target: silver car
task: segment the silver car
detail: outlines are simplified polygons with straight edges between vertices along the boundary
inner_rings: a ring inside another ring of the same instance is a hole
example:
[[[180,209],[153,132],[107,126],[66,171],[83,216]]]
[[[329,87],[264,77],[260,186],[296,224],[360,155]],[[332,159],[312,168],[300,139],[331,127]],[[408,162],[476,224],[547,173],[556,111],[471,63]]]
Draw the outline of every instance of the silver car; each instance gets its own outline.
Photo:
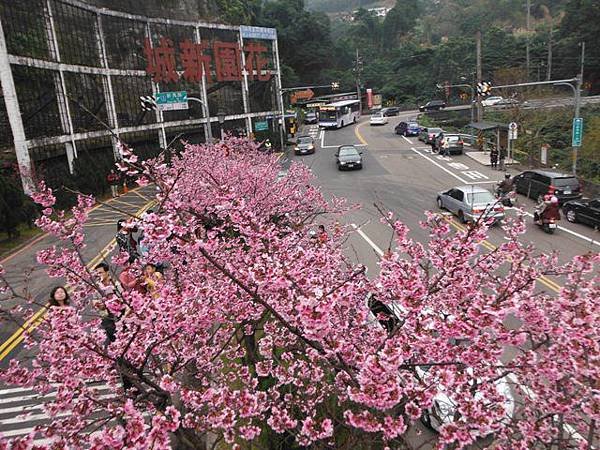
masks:
[[[478,186],[470,185],[459,186],[443,192],[438,193],[437,200],[438,207],[442,209],[446,209],[456,215],[462,223],[474,222],[480,219],[484,220],[493,219],[494,223],[501,221],[505,217],[504,208],[490,191]]]
[[[302,154],[315,153],[315,144],[314,139],[310,136],[298,136],[295,148],[295,154]]]

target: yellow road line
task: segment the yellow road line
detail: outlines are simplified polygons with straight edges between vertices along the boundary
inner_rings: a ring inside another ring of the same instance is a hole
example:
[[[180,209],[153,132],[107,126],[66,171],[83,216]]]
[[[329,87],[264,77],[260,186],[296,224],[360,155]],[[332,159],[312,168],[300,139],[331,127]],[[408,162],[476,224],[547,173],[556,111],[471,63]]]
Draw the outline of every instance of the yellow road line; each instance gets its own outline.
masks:
[[[562,286],[557,283],[543,275],[538,278],[538,281],[552,290],[559,293]],[[443,216],[446,221],[452,226],[456,229],[460,231],[466,231],[466,227],[462,225],[455,222],[453,218],[448,218],[447,216]],[[491,251],[495,251],[497,248],[495,245],[486,240],[479,242],[479,244]]]
[[[121,200],[117,199],[113,199],[113,202],[136,208],[140,208],[140,205],[135,204],[131,203]]]
[[[10,336],[0,347],[0,362],[18,345],[25,339],[24,333],[33,331],[43,320],[49,305],[45,305],[39,310]],[[116,242],[114,238],[85,266],[89,269],[93,268],[100,260],[105,258],[112,250]],[[152,200],[147,203],[136,211],[136,216],[149,207],[155,202]]]
[[[541,276],[538,281],[557,293],[561,290],[562,286],[554,281],[549,279],[545,276]],[[363,145],[368,145],[367,141],[364,138],[360,132],[360,128],[368,122],[363,122],[355,127],[354,131],[356,136]],[[452,226],[456,229],[464,232],[467,228],[457,223],[452,219],[450,219],[445,216],[443,216],[446,221]],[[497,247],[485,239],[484,241],[478,243],[488,250],[493,251],[497,249]]]
[[[150,201],[150,199],[137,191],[138,190],[134,190],[129,192],[132,193],[136,195],[146,201]]]
[[[367,141],[365,140],[359,130],[363,125],[367,123],[368,122],[362,122],[355,127],[354,130],[356,136],[363,145],[368,145]]]

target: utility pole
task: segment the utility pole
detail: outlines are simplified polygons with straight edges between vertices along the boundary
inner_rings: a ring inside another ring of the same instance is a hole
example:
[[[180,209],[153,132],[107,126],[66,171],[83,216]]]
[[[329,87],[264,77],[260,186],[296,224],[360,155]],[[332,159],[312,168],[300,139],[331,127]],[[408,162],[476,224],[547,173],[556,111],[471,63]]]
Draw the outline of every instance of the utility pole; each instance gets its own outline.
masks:
[[[585,41],[582,41],[580,44],[582,49],[581,52],[581,66],[580,75],[582,83],[583,83],[584,69],[585,48]]]
[[[547,81],[551,80],[552,64],[552,57],[553,35],[553,21],[551,20],[550,32],[548,41],[547,72],[546,79]]]
[[[530,21],[531,1],[527,0],[526,6],[527,10],[526,15],[526,75],[526,80],[529,81],[530,63],[530,38],[529,34],[530,28]]]
[[[360,103],[361,109],[362,114],[362,100],[360,83],[363,66],[362,58],[360,58],[358,49],[357,47],[356,52],[355,66],[353,70],[355,74],[357,97]]]
[[[477,84],[482,83],[482,60],[481,62],[482,53],[481,49],[482,41],[481,43],[482,37],[481,32],[479,29],[476,33],[476,64]],[[477,122],[481,122],[483,117],[483,109],[481,101],[481,95],[477,94]]]

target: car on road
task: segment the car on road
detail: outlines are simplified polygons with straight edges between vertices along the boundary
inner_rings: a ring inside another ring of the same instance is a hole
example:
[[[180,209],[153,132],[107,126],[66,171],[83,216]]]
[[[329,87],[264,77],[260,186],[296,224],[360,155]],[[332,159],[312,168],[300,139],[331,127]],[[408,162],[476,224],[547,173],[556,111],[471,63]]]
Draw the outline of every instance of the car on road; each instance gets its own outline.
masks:
[[[440,209],[445,209],[456,215],[462,223],[473,222],[480,220],[493,220],[494,223],[501,221],[505,215],[504,208],[490,191],[475,185],[460,186],[438,193],[437,198],[437,204]]]
[[[391,116],[398,116],[400,112],[400,108],[396,107],[386,107],[381,110],[384,116],[388,117]]]
[[[446,102],[442,100],[432,100],[421,106],[419,106],[419,111],[423,112],[425,111],[436,110],[440,110],[446,107]]]
[[[338,170],[362,169],[363,165],[362,154],[355,146],[351,145],[345,145],[338,147],[335,156]]]
[[[296,145],[294,149],[296,155],[304,154],[315,153],[315,144],[314,139],[310,136],[298,136]]]
[[[428,128],[423,128],[420,133],[418,139],[426,144],[432,145],[437,136],[440,134],[444,132],[441,128],[433,127],[426,127]]]
[[[382,112],[378,112],[371,115],[370,120],[370,124],[371,126],[378,125],[384,125],[388,123],[388,118]]]
[[[464,147],[464,143],[460,135],[452,134],[440,133],[435,139],[432,145],[433,151],[440,153],[445,153],[442,151],[446,148],[449,154],[462,154]]]
[[[582,188],[578,179],[573,175],[544,170],[530,170],[522,173],[514,177],[513,182],[516,192],[540,202],[544,195],[551,193],[557,197],[561,205],[570,200],[576,200],[582,197]]]
[[[498,105],[496,104],[501,104],[504,100],[504,98],[500,96],[491,96],[482,100],[482,102],[481,102],[484,107]]]
[[[589,225],[597,229],[600,229],[600,198],[588,200],[574,200],[566,202],[563,206],[563,212],[568,221],[574,223],[581,223]]]
[[[512,98],[504,98],[499,102],[498,102],[493,106],[495,106],[503,108],[508,108],[515,107],[521,104],[518,99]]]
[[[421,131],[421,128],[417,122],[407,122],[403,121],[398,124],[395,128],[395,133],[399,135],[404,135],[405,137],[412,136],[418,136]]]
[[[305,114],[305,118],[304,120],[305,124],[314,124],[318,123],[318,116],[317,112],[313,111],[310,111]]]

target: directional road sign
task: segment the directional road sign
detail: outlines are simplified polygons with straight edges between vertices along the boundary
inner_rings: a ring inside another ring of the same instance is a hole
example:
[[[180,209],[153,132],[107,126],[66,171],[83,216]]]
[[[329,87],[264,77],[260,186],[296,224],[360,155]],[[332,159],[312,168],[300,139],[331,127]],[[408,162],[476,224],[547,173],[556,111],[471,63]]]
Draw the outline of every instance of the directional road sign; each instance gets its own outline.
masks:
[[[516,140],[518,136],[518,124],[515,122],[511,122],[508,127],[508,139],[512,140]]]
[[[154,96],[158,109],[162,111],[179,110],[184,110],[189,108],[188,102],[187,91],[174,91],[172,92],[163,92],[155,93]]]
[[[257,131],[264,131],[268,130],[269,126],[267,121],[261,121],[259,122],[255,122],[254,127],[256,132]]]
[[[582,145],[583,131],[583,118],[576,118],[573,120],[572,135],[572,147],[579,147]]]

